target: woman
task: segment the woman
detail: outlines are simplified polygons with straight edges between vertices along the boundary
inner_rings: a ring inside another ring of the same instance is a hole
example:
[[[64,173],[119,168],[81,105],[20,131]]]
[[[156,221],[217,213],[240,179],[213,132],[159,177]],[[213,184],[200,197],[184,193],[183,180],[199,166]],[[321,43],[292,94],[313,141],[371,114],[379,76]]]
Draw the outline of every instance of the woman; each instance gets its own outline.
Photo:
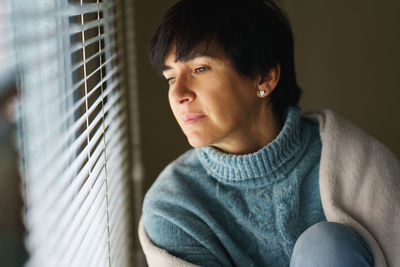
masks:
[[[194,149],[189,151],[170,164],[160,175],[146,195],[143,206],[143,217],[138,231],[149,266],[287,266],[399,266],[400,260],[398,254],[399,242],[400,211],[399,184],[400,164],[390,151],[348,122],[328,110],[302,116],[298,107],[300,91],[295,78],[292,33],[286,16],[272,1],[254,0],[182,0],[167,12],[150,44],[150,60],[157,70],[169,83],[169,102],[175,117]]]

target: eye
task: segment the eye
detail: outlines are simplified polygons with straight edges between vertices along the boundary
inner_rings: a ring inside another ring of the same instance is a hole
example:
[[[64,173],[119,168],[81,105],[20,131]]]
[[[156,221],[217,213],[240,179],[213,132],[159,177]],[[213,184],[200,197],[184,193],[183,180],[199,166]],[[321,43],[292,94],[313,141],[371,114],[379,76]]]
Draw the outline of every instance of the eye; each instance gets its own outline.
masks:
[[[175,83],[176,79],[175,77],[169,77],[171,78],[166,78],[166,82],[167,81],[169,85],[173,85]]]
[[[195,72],[197,73],[201,73],[204,72],[210,68],[206,67],[202,66],[204,67],[201,67],[195,68]]]

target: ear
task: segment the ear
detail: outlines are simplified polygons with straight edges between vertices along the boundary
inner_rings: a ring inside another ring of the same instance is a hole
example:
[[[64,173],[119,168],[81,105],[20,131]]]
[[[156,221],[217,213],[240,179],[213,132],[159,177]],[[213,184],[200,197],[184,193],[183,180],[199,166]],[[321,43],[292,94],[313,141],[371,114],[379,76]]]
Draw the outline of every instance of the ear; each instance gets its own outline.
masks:
[[[277,64],[275,66],[271,67],[271,68],[267,75],[259,77],[257,95],[262,98],[266,97],[271,94],[276,87],[279,81],[280,77],[280,66],[281,65]]]

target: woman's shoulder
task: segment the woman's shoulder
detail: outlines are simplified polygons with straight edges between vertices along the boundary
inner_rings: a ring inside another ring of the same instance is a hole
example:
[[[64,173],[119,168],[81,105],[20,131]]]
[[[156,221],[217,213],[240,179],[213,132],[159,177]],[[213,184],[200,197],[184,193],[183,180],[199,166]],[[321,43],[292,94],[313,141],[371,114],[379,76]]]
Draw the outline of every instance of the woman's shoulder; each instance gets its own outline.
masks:
[[[202,200],[198,198],[199,192],[207,190],[207,187],[211,186],[212,178],[208,176],[207,172],[198,159],[196,154],[197,154],[195,149],[191,149],[172,162],[163,170],[147,192],[144,199],[143,208],[143,213],[153,213],[158,210],[159,212],[172,209],[172,207],[181,207],[183,210],[186,205],[194,205]]]
[[[153,243],[160,248],[167,250],[171,254],[193,262],[202,262],[206,260],[211,262],[215,261],[215,256],[203,246],[199,240],[207,240],[210,236],[210,229],[202,220],[208,216],[207,208],[210,204],[210,193],[215,185],[215,181],[212,177],[208,176],[207,172],[198,160],[196,150],[192,149],[182,155],[172,162],[164,169],[148,191],[145,196],[143,204],[142,216],[145,229],[148,236]]]
[[[166,166],[161,172],[147,193],[147,195],[150,193],[159,193],[159,191],[172,190],[176,193],[175,191],[183,189],[180,185],[184,184],[189,183],[195,179],[199,176],[206,175],[206,171],[198,159],[196,149],[192,149],[187,151]]]

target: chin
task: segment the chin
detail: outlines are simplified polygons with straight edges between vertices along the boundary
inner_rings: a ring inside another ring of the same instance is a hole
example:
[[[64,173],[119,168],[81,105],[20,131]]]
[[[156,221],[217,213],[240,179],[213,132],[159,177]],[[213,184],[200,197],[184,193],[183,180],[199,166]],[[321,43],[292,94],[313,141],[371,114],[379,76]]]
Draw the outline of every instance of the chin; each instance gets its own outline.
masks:
[[[200,148],[208,145],[207,143],[196,141],[190,141],[192,140],[188,138],[188,141],[190,145],[194,148]]]
[[[190,145],[194,148],[199,148],[210,145],[212,143],[211,141],[206,139],[207,138],[203,138],[196,136],[188,136],[187,134],[187,138]]]

